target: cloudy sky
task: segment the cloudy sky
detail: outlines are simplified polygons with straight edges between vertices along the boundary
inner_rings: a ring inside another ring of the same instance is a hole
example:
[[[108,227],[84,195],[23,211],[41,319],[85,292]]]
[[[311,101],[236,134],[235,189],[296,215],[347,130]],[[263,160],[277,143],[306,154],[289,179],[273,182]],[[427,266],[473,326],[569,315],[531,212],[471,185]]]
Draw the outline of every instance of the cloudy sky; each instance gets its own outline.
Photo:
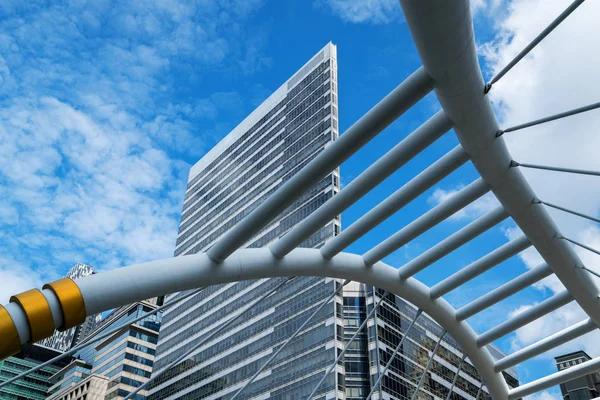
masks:
[[[297,1],[251,0],[131,2],[94,1],[32,2],[0,2],[0,186],[0,301],[6,302],[10,295],[60,277],[77,262],[89,263],[100,270],[172,256],[189,167],[205,153],[329,40],[338,45],[340,121],[342,132],[420,64],[397,0],[331,0]],[[600,55],[595,22],[600,18],[600,3],[589,1],[583,6],[494,87],[491,94],[501,125],[505,127],[598,101]],[[475,0],[472,5],[482,68],[488,78],[501,68],[567,6],[570,0]],[[516,161],[600,170],[600,110],[504,136]],[[527,170],[525,174],[541,199],[597,216],[600,211],[600,178]],[[348,250],[361,253],[478,177],[470,165],[465,165]],[[440,105],[430,95],[342,166],[342,181],[346,184],[437,110]],[[417,275],[430,286],[520,234],[517,227],[509,220]],[[458,143],[450,132],[342,215],[346,227],[363,213]],[[477,331],[481,332],[564,289],[556,279],[549,278],[469,320]],[[527,251],[467,284],[467,290],[451,292],[447,298],[454,306],[461,306],[541,262],[535,251]],[[497,205],[490,195],[385,259],[397,267]],[[585,318],[578,306],[571,304],[495,343],[505,351],[511,352]],[[590,334],[573,343],[541,356],[518,368],[522,382],[556,371],[552,356],[583,347],[591,356],[600,356],[599,335]],[[600,249],[600,227],[579,218],[551,211],[564,235]],[[590,252],[576,250],[589,268],[600,270],[600,260]],[[555,389],[537,395],[545,400],[559,395]]]

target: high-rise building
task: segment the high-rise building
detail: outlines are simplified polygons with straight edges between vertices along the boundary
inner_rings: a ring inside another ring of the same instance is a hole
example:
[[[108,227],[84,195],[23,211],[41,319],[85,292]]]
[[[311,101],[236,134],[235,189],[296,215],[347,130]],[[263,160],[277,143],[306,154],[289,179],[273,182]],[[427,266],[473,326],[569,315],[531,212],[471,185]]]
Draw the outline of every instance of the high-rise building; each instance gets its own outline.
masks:
[[[345,342],[349,340],[377,303],[382,303],[367,323],[367,329],[363,330],[346,354],[344,366],[346,400],[356,400],[366,398],[391,358],[400,341],[417,313],[417,308],[396,296],[363,284],[353,282],[344,288],[344,308]],[[418,318],[374,393],[372,399],[411,399],[438,340],[444,333],[444,329],[425,314],[421,314]],[[462,358],[463,352],[457,342],[448,335],[444,335],[421,385],[418,398],[432,398],[446,399]],[[479,374],[468,359],[462,365],[451,398],[455,400],[468,399],[491,399],[484,386],[478,396],[482,383]],[[518,378],[515,370],[511,368],[503,373],[510,388],[518,386]],[[487,345],[488,349],[494,358],[499,359],[506,355],[492,345]]]
[[[39,370],[0,388],[0,399],[5,400],[44,400],[51,389],[52,384],[49,378],[71,361],[72,358],[68,357],[56,363],[43,367]],[[35,344],[24,346],[21,352],[4,360],[0,360],[0,382],[5,381],[33,368],[61,354],[61,352]]]
[[[161,313],[149,316],[123,330],[86,347],[75,353],[73,361],[51,377],[53,385],[50,390],[52,394],[47,400],[101,400],[122,399],[150,378],[152,371],[161,317]],[[90,341],[109,330],[127,323],[157,308],[154,303],[143,301],[116,309],[92,331],[85,341]],[[136,399],[145,398],[147,391],[142,389]]]
[[[564,383],[560,384],[560,388],[564,399],[569,400],[588,400],[600,397],[600,370]],[[577,352],[570,353],[555,357],[556,364],[559,371],[575,366],[591,359],[591,358],[585,351],[575,351]]]
[[[64,331],[56,331],[53,336],[43,340],[38,344],[64,352],[67,351],[82,341],[94,328],[101,318],[101,314],[97,314],[95,315],[89,316],[85,319],[84,323],[76,327],[71,328]],[[77,263],[74,267],[70,269],[66,276],[67,277],[75,280],[81,278],[91,275],[94,273],[93,267],[82,263]]]
[[[205,251],[334,140],[338,135],[336,47],[329,43],[192,168],[185,197],[175,255],[185,255]],[[308,317],[342,283],[331,279],[297,277],[249,312],[235,324],[194,351],[189,352],[245,306],[280,283],[283,279],[268,279],[233,283],[209,287],[165,312],[160,333],[152,385],[147,398],[151,400],[177,399],[230,398]],[[336,347],[340,351],[383,295],[382,291],[351,281],[334,301],[322,310],[245,391],[240,399],[306,399],[336,357]],[[345,359],[320,387],[317,393],[319,399],[365,399],[417,311],[413,306],[389,294],[381,307],[348,350]],[[419,319],[372,399],[410,399],[442,328],[424,314]],[[335,170],[312,188],[276,219],[245,244],[250,247],[264,247],[280,237],[339,191],[339,171]],[[445,399],[463,354],[455,341],[448,336],[443,341],[422,386],[423,397]],[[473,366],[467,360],[453,390],[452,400],[474,399],[482,383]],[[318,247],[341,231],[341,220],[337,217],[304,243],[303,247]],[[506,377],[511,387],[518,384],[516,373],[510,369]],[[166,368],[185,353],[188,358],[171,368]],[[495,358],[504,356],[496,348],[489,346]],[[486,398],[485,387],[479,397]]]
[[[195,165],[190,172],[177,241],[175,255],[186,255],[206,250],[338,137],[336,46],[329,43],[313,57]],[[168,365],[191,349],[202,338],[229,319],[243,306],[274,288],[283,279],[266,279],[234,283],[210,287],[166,312],[160,334],[154,373],[161,373],[153,384],[149,398],[153,400],[174,399],[227,398],[242,386],[268,358],[340,284],[336,280],[319,278],[295,278],[265,300],[219,336],[192,353],[187,360],[166,371]],[[339,298],[321,311],[306,328],[279,356],[244,393],[244,398],[305,398],[321,377],[320,372],[335,360],[335,348],[342,338],[342,294]],[[247,243],[247,247],[264,247],[280,237],[333,196],[339,189],[339,170],[325,177]],[[341,230],[339,217],[328,223],[303,243],[301,247],[318,247]],[[332,374],[320,392],[343,390],[343,383],[337,374]]]

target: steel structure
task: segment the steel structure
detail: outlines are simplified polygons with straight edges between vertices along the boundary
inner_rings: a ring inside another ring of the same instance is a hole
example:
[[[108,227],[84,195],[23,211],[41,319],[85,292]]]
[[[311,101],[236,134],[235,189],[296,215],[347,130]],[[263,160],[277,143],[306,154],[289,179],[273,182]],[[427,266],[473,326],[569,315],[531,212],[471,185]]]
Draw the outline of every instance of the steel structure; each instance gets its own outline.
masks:
[[[84,321],[87,316],[129,303],[165,294],[234,281],[272,277],[319,276],[359,281],[381,288],[414,304],[440,324],[460,345],[481,376],[493,399],[517,399],[600,368],[600,357],[509,390],[501,372],[506,369],[598,328],[600,321],[599,291],[587,269],[547,213],[544,205],[561,209],[538,199],[518,167],[541,167],[513,161],[502,137],[504,133],[596,108],[597,104],[504,130],[500,129],[487,94],[493,84],[584,1],[577,0],[489,84],[485,84],[478,62],[468,0],[401,0],[402,9],[424,66],[417,70],[245,219],[227,233],[206,253],[168,259],[107,271],[75,281],[64,279],[12,297],[10,303],[0,308],[0,356],[5,357],[19,351],[22,345],[50,336],[54,329],[67,329]],[[424,96],[433,90],[443,108],[316,211],[267,249],[239,249],[246,241],[327,173],[338,166]],[[299,244],[335,216],[339,214],[450,129],[454,129],[460,144],[367,213],[320,249],[296,248]],[[343,253],[344,249],[467,161],[471,161],[481,177],[454,196],[417,218],[393,235],[362,255]],[[525,234],[502,246],[432,287],[428,287],[411,276],[510,216]],[[380,260],[488,192],[493,193],[501,205],[440,242],[400,268],[393,268]],[[491,356],[485,345],[518,329],[572,301],[576,301],[588,315],[588,319],[496,361]],[[533,245],[544,259],[544,263],[457,310],[441,296]],[[476,333],[464,320],[553,273],[567,290],[480,334]],[[590,173],[586,171],[561,169],[565,172]],[[593,220],[598,219],[562,209]]]

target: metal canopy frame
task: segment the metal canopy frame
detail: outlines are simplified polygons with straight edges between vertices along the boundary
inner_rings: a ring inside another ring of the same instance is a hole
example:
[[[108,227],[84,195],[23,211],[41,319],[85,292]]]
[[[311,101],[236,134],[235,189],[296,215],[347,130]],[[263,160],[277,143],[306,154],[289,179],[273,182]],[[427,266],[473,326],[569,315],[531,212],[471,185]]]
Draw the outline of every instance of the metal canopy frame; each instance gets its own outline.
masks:
[[[600,321],[599,290],[569,242],[562,235],[546,211],[544,204],[593,220],[597,219],[539,201],[518,167],[540,167],[513,161],[502,137],[504,133],[598,108],[593,105],[501,131],[487,93],[498,80],[584,1],[577,0],[505,69],[486,86],[478,62],[468,0],[399,0],[423,65],[249,215],[220,239],[208,252],[135,265],[104,272],[77,280],[75,290],[69,283],[53,284],[41,291],[44,304],[35,310],[30,299],[39,293],[18,295],[0,310],[0,357],[5,357],[49,328],[64,328],[75,319],[72,312],[88,315],[160,295],[235,281],[273,277],[318,276],[358,281],[381,288],[412,303],[442,326],[462,347],[465,355],[479,372],[493,399],[517,399],[600,368],[600,357],[512,389],[507,386],[502,371],[598,328]],[[314,184],[349,157],[433,89],[443,108],[321,207],[267,249],[242,249],[248,240]],[[410,160],[452,128],[461,143],[319,249],[296,248],[299,244]],[[419,217],[363,255],[344,253],[344,249],[470,159],[479,174],[479,178],[454,196]],[[524,235],[502,246],[430,288],[412,276],[509,217],[514,220]],[[490,191],[498,199],[501,206],[469,224],[398,269],[380,261],[385,257]],[[588,315],[588,319],[496,361],[484,345],[518,329],[572,301],[576,301]],[[544,263],[457,310],[441,296],[533,245],[544,259]],[[564,285],[566,290],[481,334],[476,333],[465,320],[553,273]]]

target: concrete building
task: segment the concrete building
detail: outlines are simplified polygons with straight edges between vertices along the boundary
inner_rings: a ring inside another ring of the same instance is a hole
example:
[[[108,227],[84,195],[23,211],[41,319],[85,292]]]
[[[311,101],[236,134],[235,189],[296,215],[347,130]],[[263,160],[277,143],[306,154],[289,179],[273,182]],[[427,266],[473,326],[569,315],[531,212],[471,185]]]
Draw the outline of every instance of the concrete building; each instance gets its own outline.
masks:
[[[101,318],[101,314],[97,314],[92,316],[87,317],[85,321],[82,325],[62,331],[57,331],[49,338],[43,340],[38,344],[64,352],[67,351],[79,343],[88,335],[89,335]],[[82,263],[77,263],[65,276],[72,279],[78,279],[87,276],[92,275],[94,271],[93,267]]]
[[[148,380],[151,376],[161,318],[161,313],[141,320],[129,327],[83,349],[75,354],[75,360],[51,377],[52,384],[50,400],[99,399],[107,400],[123,398]],[[86,341],[92,340],[109,330],[127,323],[156,308],[156,304],[144,301],[116,309],[104,319],[88,337]],[[145,398],[147,392],[143,389],[137,398]]]
[[[10,384],[0,388],[0,399],[5,400],[41,400],[45,399],[51,388],[50,377],[60,370],[62,367],[70,362],[70,358],[68,357],[55,365],[46,366]],[[38,345],[29,345],[24,347],[22,351],[16,355],[0,361],[0,382],[7,380],[59,355],[58,351]]]
[[[600,397],[600,370],[564,383],[560,384],[560,388],[564,399],[571,400],[587,400]],[[592,359],[585,351],[577,351],[576,352],[570,353],[555,357],[556,364],[559,371],[569,368],[590,360]]]
[[[195,165],[191,169],[182,214],[175,255],[193,254],[205,250],[338,137],[336,46],[329,43],[313,57]],[[165,367],[190,349],[202,337],[225,321],[243,305],[269,291],[283,280],[277,278],[243,282],[211,287],[165,313],[154,370],[161,373],[151,390],[150,399],[189,399],[232,396],[266,359],[317,307],[319,301],[331,295],[338,284],[333,279],[311,278],[296,278],[256,308],[220,337],[191,354],[190,358],[168,371],[164,371]],[[247,396],[269,396],[277,398],[298,398],[310,394],[310,389],[320,378],[319,372],[334,360],[336,342],[342,339],[341,315],[332,304],[323,310],[308,327],[246,392]],[[280,237],[333,196],[339,189],[339,170],[326,176],[295,203],[248,242],[245,247],[264,247]],[[318,247],[341,230],[338,216],[303,243],[302,247]],[[325,392],[337,387],[337,374],[322,387]],[[341,295],[336,303],[341,314]]]

